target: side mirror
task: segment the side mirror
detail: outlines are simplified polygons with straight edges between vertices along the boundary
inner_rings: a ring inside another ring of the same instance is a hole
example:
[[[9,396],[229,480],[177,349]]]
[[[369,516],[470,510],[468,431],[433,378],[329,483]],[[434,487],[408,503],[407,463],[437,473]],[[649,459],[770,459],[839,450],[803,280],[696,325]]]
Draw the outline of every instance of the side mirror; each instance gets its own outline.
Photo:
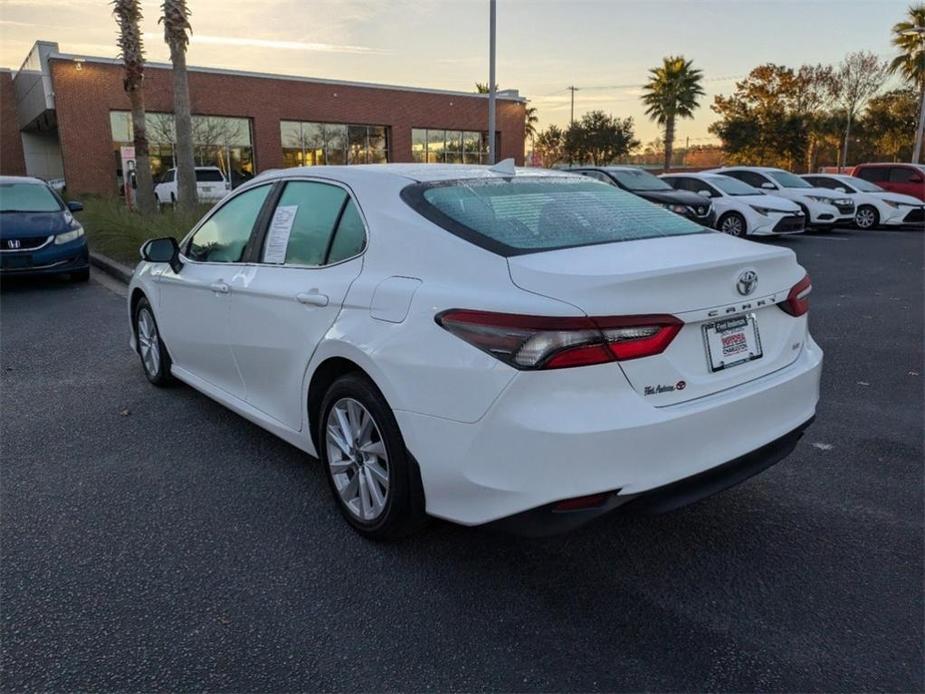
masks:
[[[66,203],[67,209],[71,212],[78,212],[83,211],[84,207],[81,202],[77,201],[70,201]]]
[[[922,176],[916,175],[909,179],[909,182],[914,183],[921,183],[925,180]]]
[[[183,265],[179,258],[179,246],[175,238],[171,237],[163,237],[145,242],[140,249],[140,254],[142,259],[147,262],[162,263],[169,263],[173,271],[178,274]]]
[[[772,183],[768,182],[764,182],[761,184],[761,188],[764,189],[772,190],[776,190],[778,188]]]
[[[712,196],[711,192],[709,190],[703,189],[697,191],[697,194],[707,198],[711,198]]]
[[[848,192],[844,187],[836,187],[834,190],[837,192],[845,194],[849,193]]]

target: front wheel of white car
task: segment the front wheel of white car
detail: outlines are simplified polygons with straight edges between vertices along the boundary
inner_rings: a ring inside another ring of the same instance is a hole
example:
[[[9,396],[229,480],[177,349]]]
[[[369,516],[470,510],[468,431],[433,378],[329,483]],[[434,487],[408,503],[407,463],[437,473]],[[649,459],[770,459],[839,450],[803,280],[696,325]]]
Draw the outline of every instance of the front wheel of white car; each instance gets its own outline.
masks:
[[[150,382],[157,386],[163,386],[168,384],[170,380],[171,359],[161,339],[157,324],[151,307],[146,298],[141,298],[135,309],[135,329],[137,348],[145,375]]]
[[[873,206],[867,205],[863,205],[857,208],[855,219],[855,224],[859,229],[866,230],[875,228],[879,223],[879,215],[877,210]]]
[[[392,539],[410,534],[422,527],[426,520],[423,493],[417,468],[406,448],[393,413],[381,393],[368,379],[358,374],[348,374],[335,381],[328,390],[322,403],[318,434],[319,452],[331,489],[344,517],[358,532],[372,539]]]
[[[718,229],[724,233],[738,237],[745,237],[747,234],[747,226],[746,221],[743,216],[735,212],[730,212],[725,215],[719,220]]]

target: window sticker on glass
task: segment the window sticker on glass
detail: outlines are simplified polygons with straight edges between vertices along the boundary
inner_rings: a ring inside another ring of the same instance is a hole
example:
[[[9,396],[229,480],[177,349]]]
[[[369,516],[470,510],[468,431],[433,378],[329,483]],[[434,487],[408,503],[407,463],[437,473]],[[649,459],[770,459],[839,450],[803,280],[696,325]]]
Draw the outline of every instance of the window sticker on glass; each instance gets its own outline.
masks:
[[[277,206],[271,222],[265,242],[263,262],[268,263],[281,264],[285,262],[288,244],[293,225],[299,205]]]

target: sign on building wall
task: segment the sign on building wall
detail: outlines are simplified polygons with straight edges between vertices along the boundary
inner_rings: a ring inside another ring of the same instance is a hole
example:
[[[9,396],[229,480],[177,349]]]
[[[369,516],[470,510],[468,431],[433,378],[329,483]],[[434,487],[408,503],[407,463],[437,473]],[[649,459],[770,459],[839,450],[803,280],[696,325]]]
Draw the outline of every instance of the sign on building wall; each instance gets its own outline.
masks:
[[[123,184],[126,203],[130,209],[133,205],[134,201],[133,194],[135,187],[135,171],[136,167],[135,152],[134,146],[123,146],[120,148],[123,178]]]

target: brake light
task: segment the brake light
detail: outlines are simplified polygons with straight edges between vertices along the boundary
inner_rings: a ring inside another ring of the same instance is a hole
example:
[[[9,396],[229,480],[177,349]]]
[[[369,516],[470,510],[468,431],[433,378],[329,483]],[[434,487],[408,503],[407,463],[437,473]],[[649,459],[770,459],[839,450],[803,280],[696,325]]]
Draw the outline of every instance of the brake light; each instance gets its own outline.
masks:
[[[787,313],[795,317],[801,316],[807,313],[809,309],[809,301],[808,297],[812,290],[811,276],[807,275],[792,287],[785,301],[778,303],[778,306]]]
[[[451,309],[436,316],[436,322],[451,333],[515,368],[524,370],[565,368],[627,360],[659,354],[665,350],[683,326],[679,319],[670,315],[648,315],[613,317],[584,317],[580,318],[531,316],[459,309]]]

